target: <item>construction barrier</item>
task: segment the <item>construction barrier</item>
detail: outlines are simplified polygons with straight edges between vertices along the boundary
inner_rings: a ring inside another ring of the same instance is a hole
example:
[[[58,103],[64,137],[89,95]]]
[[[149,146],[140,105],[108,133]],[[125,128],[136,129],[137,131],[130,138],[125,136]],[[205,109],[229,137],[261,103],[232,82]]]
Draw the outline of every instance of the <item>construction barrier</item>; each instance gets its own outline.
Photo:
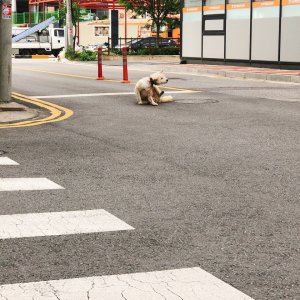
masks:
[[[124,46],[122,50],[123,58],[123,81],[121,82],[125,83],[129,83],[130,81],[128,79],[128,72],[127,55],[127,48],[125,47]]]
[[[130,83],[130,81],[128,79],[128,72],[127,55],[127,51],[126,47],[124,47],[122,48],[123,66],[123,78],[122,83]],[[103,68],[102,70],[103,64],[103,56],[102,47],[99,47],[98,50],[98,77],[95,79],[100,80],[104,80],[105,78],[103,75]]]
[[[104,80],[105,78],[104,79],[102,67],[103,63],[101,62],[103,62],[102,47],[99,47],[98,50],[98,75],[97,80]]]

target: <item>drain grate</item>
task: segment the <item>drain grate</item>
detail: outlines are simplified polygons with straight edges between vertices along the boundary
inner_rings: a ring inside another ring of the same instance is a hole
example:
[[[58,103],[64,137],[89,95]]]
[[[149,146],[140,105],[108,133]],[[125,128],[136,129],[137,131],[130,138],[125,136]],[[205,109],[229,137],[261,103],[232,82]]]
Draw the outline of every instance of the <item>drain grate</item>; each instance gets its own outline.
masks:
[[[205,99],[190,99],[176,100],[175,102],[179,103],[188,104],[199,104],[214,103],[218,103],[219,101],[214,99],[210,99],[209,98]]]

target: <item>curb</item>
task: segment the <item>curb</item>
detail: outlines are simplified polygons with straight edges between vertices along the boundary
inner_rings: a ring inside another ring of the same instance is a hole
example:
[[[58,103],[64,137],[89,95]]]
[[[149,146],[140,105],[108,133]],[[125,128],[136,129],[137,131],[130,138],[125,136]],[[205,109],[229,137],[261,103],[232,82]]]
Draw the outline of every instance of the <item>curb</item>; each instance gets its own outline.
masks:
[[[52,57],[48,55],[21,55],[17,54],[13,57],[16,59],[23,59],[21,58],[30,59],[47,59]]]
[[[296,75],[284,75],[280,74],[260,73],[252,72],[234,71],[230,71],[219,69],[220,70],[204,69],[195,67],[167,66],[167,70],[171,72],[182,72],[196,74],[213,75],[230,78],[257,80],[273,81],[280,82],[295,83],[300,84],[300,76]]]
[[[174,61],[179,63],[180,62],[180,58],[179,55],[131,55],[133,56],[127,55],[128,62],[129,61],[141,60],[145,60],[154,61],[152,60],[159,61],[170,61],[174,62]],[[103,55],[103,60],[106,61],[113,61],[118,60],[122,61],[122,56],[118,55],[114,56]]]
[[[39,114],[38,110],[25,105],[19,103],[17,98],[12,97],[13,101],[16,101],[2,104],[0,104],[0,127],[13,124],[16,122],[31,120],[36,118],[40,115]]]

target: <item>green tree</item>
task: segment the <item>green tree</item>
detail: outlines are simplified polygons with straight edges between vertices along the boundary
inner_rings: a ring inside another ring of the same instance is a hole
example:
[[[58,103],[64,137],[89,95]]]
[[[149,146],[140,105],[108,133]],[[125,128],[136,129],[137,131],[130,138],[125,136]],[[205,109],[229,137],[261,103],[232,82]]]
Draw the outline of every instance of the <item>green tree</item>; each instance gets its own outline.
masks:
[[[75,49],[75,45],[77,38],[77,28],[80,18],[83,14],[81,9],[78,5],[76,1],[72,1],[72,23],[74,27],[75,33],[73,37],[73,50]],[[66,15],[67,11],[65,3],[61,3],[59,7],[59,20],[62,26],[65,26],[66,24]]]
[[[159,42],[159,33],[161,26],[167,24],[168,16],[171,15],[178,14],[180,10],[180,0],[119,0],[119,3],[125,6],[127,10],[131,10],[135,12],[135,13],[139,15],[143,15],[148,14],[150,17],[154,26],[156,33],[157,43],[157,47]]]

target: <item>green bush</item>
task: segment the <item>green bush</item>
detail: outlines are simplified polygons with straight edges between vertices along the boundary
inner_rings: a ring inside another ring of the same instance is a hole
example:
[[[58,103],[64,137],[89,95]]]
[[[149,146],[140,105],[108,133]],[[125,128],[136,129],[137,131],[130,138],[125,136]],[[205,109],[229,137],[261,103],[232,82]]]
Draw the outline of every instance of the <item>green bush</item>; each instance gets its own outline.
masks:
[[[72,48],[68,47],[65,52],[65,57],[70,60],[76,60],[77,56],[77,54]]]
[[[81,61],[95,61],[97,58],[97,52],[92,51],[88,50],[83,50],[85,51],[80,52],[79,59]]]
[[[111,50],[110,48],[110,52],[115,54],[118,55],[122,55],[122,50],[112,48]],[[129,55],[128,51],[127,52]]]
[[[94,52],[89,50],[85,50],[81,52],[74,51],[72,48],[68,48],[65,55],[67,59],[71,60],[84,61],[93,61],[97,59],[97,52]]]

